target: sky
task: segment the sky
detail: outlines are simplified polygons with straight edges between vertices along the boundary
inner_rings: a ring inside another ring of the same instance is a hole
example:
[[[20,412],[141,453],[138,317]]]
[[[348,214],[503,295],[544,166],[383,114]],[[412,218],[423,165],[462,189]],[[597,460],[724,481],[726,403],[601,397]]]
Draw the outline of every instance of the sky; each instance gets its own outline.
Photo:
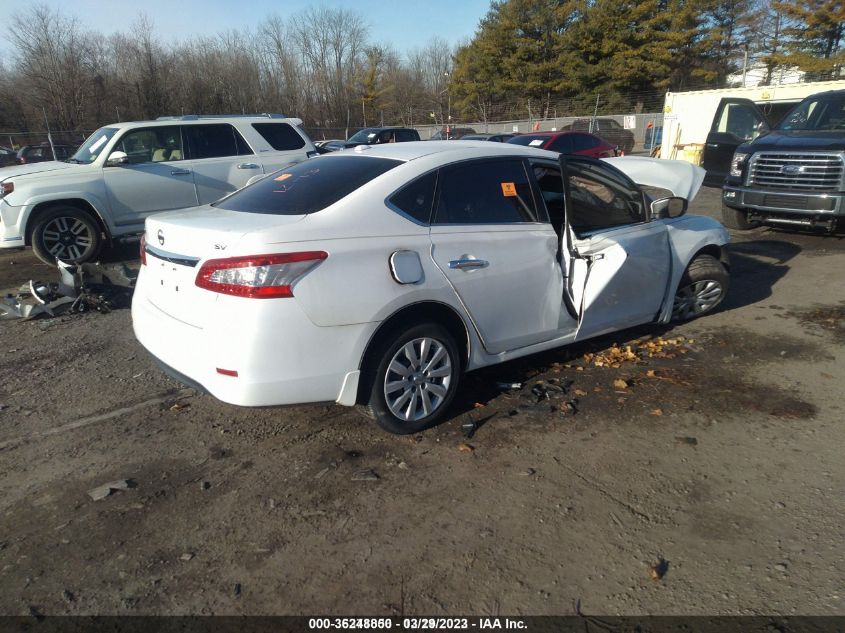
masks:
[[[404,0],[325,0],[318,2],[303,0],[250,0],[246,1],[220,0],[110,0],[39,0],[44,4],[67,15],[75,15],[85,27],[108,34],[118,31],[127,31],[141,12],[149,16],[161,41],[165,43],[176,43],[196,35],[209,35],[228,30],[259,26],[265,17],[274,13],[284,18],[311,7],[341,8],[356,11],[369,27],[370,39],[373,43],[390,44],[400,53],[425,46],[435,36],[441,37],[451,44],[470,39],[490,5],[490,0],[427,0],[423,3]],[[13,14],[25,11],[34,0],[0,0],[0,24],[9,25]],[[5,46],[0,37],[0,50],[9,51]]]

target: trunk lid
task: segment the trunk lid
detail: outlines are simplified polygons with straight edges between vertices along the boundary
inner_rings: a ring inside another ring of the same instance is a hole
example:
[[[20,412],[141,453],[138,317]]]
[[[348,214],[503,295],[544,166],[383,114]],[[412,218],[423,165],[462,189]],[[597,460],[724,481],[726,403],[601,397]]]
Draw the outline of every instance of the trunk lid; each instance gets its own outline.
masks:
[[[209,206],[194,209],[157,214],[146,219],[146,237],[147,263],[144,271],[146,296],[151,303],[166,314],[192,326],[202,328],[207,322],[207,317],[219,295],[196,286],[195,281],[202,262],[206,260],[273,251],[269,240],[261,232],[272,227],[274,239],[278,236],[279,229],[302,222],[305,215],[294,216],[255,214],[224,210]]]

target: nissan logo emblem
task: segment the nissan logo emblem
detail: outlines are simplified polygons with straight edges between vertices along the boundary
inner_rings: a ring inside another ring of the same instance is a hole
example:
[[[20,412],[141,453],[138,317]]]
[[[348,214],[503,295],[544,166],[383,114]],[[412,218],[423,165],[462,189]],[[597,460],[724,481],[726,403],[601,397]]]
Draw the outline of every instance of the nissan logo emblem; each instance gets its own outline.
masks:
[[[162,230],[160,228],[157,233],[157,237],[159,244],[163,246],[165,241],[164,235]]]

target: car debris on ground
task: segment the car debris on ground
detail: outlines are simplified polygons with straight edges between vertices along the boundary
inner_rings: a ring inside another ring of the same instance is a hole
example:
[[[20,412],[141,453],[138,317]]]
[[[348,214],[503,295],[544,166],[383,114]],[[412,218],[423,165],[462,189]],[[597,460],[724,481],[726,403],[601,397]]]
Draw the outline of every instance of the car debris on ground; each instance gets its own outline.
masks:
[[[103,313],[129,307],[137,274],[123,264],[90,264],[72,265],[57,261],[60,278],[58,282],[47,282],[32,280],[20,288],[16,295],[8,294],[0,300],[0,320],[31,319],[43,316],[55,317],[61,314],[97,311]]]
[[[136,487],[135,481],[128,479],[123,479],[109,482],[88,491],[88,494],[92,500],[97,501],[105,498],[109,496],[114,492],[118,490],[124,490]]]

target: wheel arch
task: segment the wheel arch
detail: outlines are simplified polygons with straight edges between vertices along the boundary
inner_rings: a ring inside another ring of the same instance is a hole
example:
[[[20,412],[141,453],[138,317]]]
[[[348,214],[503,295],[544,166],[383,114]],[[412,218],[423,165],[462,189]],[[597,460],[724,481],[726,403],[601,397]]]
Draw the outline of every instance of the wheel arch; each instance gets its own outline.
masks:
[[[707,244],[694,253],[686,264],[685,270],[699,255],[709,255],[717,259],[730,273],[730,263],[728,251],[726,245],[711,244]]]
[[[469,361],[471,346],[469,330],[463,319],[455,309],[447,304],[435,301],[422,301],[405,306],[395,312],[381,323],[369,339],[362,355],[359,368],[364,376],[371,368],[374,355],[387,335],[400,329],[428,321],[444,326],[453,336],[459,348],[462,371],[466,369]],[[363,380],[359,382],[358,398],[360,402],[362,387],[369,381]]]
[[[32,230],[40,215],[57,206],[69,206],[90,213],[97,222],[107,241],[111,241],[111,233],[102,215],[96,207],[89,201],[83,198],[61,198],[39,202],[33,207],[28,216],[24,232],[25,245],[31,246],[32,240],[31,238]]]

